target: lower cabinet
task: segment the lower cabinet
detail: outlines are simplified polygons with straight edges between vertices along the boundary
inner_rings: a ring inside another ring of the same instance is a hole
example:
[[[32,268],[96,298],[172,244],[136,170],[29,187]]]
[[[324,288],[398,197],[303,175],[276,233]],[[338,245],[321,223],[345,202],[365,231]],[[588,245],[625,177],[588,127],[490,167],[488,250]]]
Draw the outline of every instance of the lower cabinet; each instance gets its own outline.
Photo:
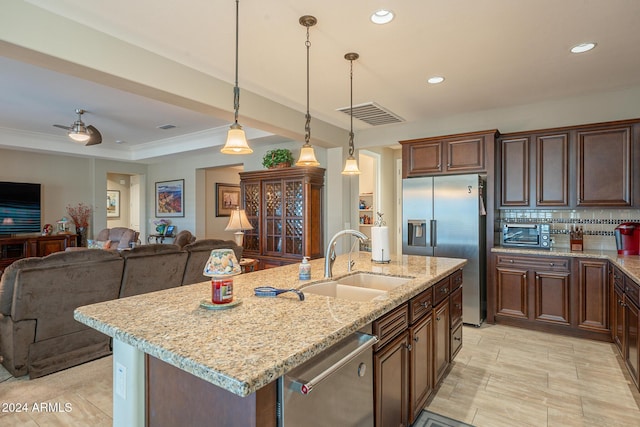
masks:
[[[521,254],[496,254],[494,259],[495,263],[495,292],[496,322],[552,332],[556,332],[600,340],[609,340],[611,336],[610,305],[610,288],[608,282],[607,261],[589,258],[573,258],[550,256],[532,256]]]
[[[408,426],[409,408],[408,402],[409,394],[409,335],[406,330],[401,335],[378,351],[374,353],[375,424],[377,426]]]
[[[437,384],[444,375],[449,365],[450,359],[450,329],[449,306],[449,300],[445,299],[435,307],[433,312],[434,320],[434,336],[433,340],[434,346],[433,350],[434,358],[434,383]]]
[[[461,345],[462,333],[462,314],[461,271],[457,271],[396,309],[373,322],[373,333],[378,336],[379,341],[374,348],[375,423],[376,427],[387,426],[397,427],[411,425],[419,415],[447,371],[453,356],[451,341],[457,337],[459,342],[456,347],[456,353]],[[452,321],[449,311],[455,311],[454,320],[457,328],[451,329]],[[459,307],[454,304],[450,309],[451,297],[459,303]],[[456,283],[457,289],[451,294],[451,283]]]

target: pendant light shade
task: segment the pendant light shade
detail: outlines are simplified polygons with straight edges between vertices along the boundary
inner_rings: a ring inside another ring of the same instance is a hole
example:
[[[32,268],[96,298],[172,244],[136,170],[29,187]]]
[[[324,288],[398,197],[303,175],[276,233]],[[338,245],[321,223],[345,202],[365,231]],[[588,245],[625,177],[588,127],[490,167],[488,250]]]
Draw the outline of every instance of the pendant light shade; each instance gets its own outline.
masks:
[[[343,175],[358,175],[361,173],[358,167],[357,161],[354,156],[354,143],[353,120],[353,61],[359,59],[359,54],[351,52],[346,54],[344,56],[350,63],[350,118],[351,116],[349,139],[349,155],[346,161],[345,166],[342,172]]]
[[[317,161],[314,150],[310,143],[310,125],[311,117],[309,111],[309,50],[310,46],[309,35],[309,28],[317,23],[317,20],[314,16],[306,15],[299,18],[299,23],[307,28],[306,35],[307,38],[305,43],[307,52],[307,105],[305,129],[305,143],[302,148],[299,159],[296,163],[296,166],[317,166],[321,163]]]
[[[238,59],[239,19],[239,0],[236,0],[236,40],[235,71],[234,102],[234,122],[230,127],[225,145],[221,150],[222,153],[227,154],[249,154],[254,151],[249,147],[244,130],[242,128],[238,123],[239,101],[240,90],[238,84]]]

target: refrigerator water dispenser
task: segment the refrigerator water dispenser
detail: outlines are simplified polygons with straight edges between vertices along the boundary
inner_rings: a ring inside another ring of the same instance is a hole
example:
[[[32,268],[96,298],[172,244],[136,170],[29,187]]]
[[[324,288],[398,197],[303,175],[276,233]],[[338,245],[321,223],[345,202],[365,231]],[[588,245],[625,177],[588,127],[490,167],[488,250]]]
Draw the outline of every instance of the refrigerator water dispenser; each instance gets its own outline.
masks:
[[[419,220],[413,220],[409,219],[407,222],[407,227],[408,233],[407,240],[408,246],[414,246],[427,247],[427,239],[426,220],[423,219]]]

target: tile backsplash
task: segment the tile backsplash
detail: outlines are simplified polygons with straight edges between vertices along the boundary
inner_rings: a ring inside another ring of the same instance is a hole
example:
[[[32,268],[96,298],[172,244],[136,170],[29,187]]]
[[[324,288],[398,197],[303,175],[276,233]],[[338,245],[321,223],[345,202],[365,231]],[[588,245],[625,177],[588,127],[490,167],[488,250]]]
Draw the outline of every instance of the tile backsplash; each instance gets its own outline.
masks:
[[[583,209],[561,210],[533,210],[509,209],[496,211],[496,232],[500,234],[504,223],[550,223],[553,246],[563,248],[569,248],[569,232],[572,225],[582,226],[584,231],[584,249],[595,250],[616,250],[614,231],[617,225],[626,222],[640,222],[640,209]]]

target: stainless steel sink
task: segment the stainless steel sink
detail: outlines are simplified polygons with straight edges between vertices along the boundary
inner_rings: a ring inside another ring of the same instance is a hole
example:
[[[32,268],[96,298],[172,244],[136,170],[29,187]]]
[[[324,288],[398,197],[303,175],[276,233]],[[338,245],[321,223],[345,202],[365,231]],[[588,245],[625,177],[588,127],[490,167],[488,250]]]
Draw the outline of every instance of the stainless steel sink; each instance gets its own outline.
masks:
[[[306,285],[299,289],[306,293],[327,296],[355,301],[369,301],[377,297],[386,295],[388,291],[413,279],[393,276],[386,276],[367,273],[357,273],[343,278]]]

